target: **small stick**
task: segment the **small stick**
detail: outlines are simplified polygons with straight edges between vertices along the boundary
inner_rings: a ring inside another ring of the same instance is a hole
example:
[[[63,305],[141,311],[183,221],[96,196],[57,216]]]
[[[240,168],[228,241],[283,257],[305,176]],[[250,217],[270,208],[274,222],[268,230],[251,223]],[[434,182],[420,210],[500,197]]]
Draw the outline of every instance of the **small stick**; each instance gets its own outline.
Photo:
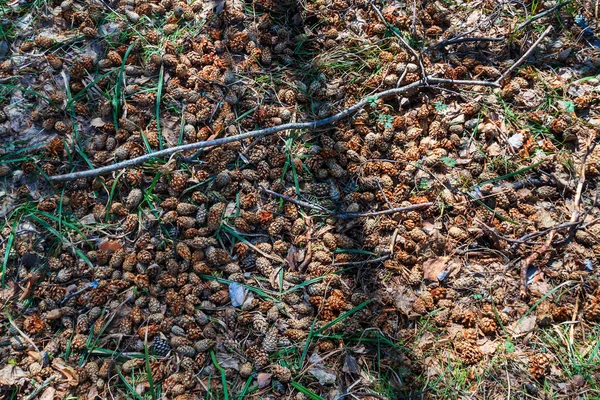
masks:
[[[367,212],[347,213],[337,213],[315,204],[300,200],[295,199],[285,195],[267,189],[263,186],[260,186],[261,190],[266,193],[304,207],[324,212],[332,216],[342,219],[348,219],[373,216],[390,214],[400,212],[411,211],[431,207],[434,203],[432,202],[414,204],[409,206],[393,208],[384,210]]]
[[[521,291],[521,297],[525,299],[528,295],[527,272],[530,264],[534,262],[538,258],[542,255],[549,250],[553,239],[556,233],[556,230],[552,230],[549,235],[547,239],[543,245],[524,260],[521,263],[520,269]]]
[[[454,38],[445,40],[438,43],[427,48],[425,52],[429,51],[435,48],[440,48],[451,45],[469,42],[494,42],[506,40],[504,36],[494,38],[492,37],[480,37],[458,38]]]
[[[533,22],[546,16],[550,14],[556,10],[563,7],[564,6],[571,3],[571,0],[568,1],[559,3],[547,10],[535,15],[526,21],[517,26],[517,28],[512,32],[514,32],[518,31],[522,29]]]
[[[333,263],[329,265],[331,266],[342,266],[359,265],[363,265],[367,264],[378,263],[386,260],[390,258],[390,255],[385,255],[374,259],[361,261],[346,262],[338,263]]]
[[[546,29],[527,51],[527,52],[505,71],[495,82],[499,84],[528,58],[533,52],[545,37],[552,29],[552,26],[548,26]]]
[[[585,170],[587,157],[595,145],[593,143],[594,135],[590,135],[587,144],[587,149],[579,170],[579,180],[573,203],[573,211],[571,216],[571,220],[569,225],[575,227],[583,221],[578,221],[580,214],[580,203],[584,185],[585,183]],[[549,249],[553,239],[556,233],[556,229],[551,231],[546,241],[542,247],[533,253],[525,260],[521,263],[521,282],[522,286],[521,293],[522,297],[526,298],[528,293],[527,280],[527,270],[529,265]]]
[[[405,40],[401,35],[396,32],[395,28],[389,23],[387,21],[379,9],[375,5],[372,1],[370,4],[373,9],[383,23],[400,41],[405,48],[414,56],[419,64],[420,70],[421,70],[422,78],[426,80],[427,78],[426,72],[422,60],[421,55],[414,50]],[[417,9],[413,9],[414,12]]]
[[[540,236],[552,231],[570,227],[576,226],[584,222],[580,220],[581,221],[569,222],[565,223],[549,228],[545,230],[531,233],[527,234],[516,240],[511,240],[509,241],[515,244],[511,248],[511,250],[515,249],[519,244],[523,244],[530,239]],[[504,239],[508,241],[508,237]]]

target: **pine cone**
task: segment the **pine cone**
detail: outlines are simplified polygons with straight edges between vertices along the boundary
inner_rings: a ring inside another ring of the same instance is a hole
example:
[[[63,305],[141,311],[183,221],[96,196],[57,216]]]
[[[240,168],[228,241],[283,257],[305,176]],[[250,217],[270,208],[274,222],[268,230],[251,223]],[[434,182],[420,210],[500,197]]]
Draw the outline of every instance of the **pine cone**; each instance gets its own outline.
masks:
[[[177,211],[179,215],[186,216],[195,214],[198,210],[198,207],[190,203],[178,203],[176,207],[176,211]]]
[[[263,276],[268,277],[272,274],[274,270],[272,266],[270,261],[266,258],[264,257],[260,257],[255,260],[255,265],[257,269]]]
[[[277,345],[278,333],[277,328],[273,327],[272,327],[266,333],[262,343],[263,348],[267,353],[271,353],[275,351],[277,349]]]
[[[454,346],[456,351],[460,358],[465,364],[470,365],[474,364],[480,361],[483,357],[483,353],[480,348],[476,345],[472,343],[465,341],[456,342]]]
[[[497,326],[496,322],[492,319],[490,318],[484,317],[479,320],[479,326],[481,330],[484,334],[492,334],[496,332]]]
[[[121,66],[121,65],[123,61],[122,57],[116,51],[112,50],[107,53],[106,58],[109,61],[110,65],[115,67],[117,66]]]
[[[251,346],[246,350],[246,354],[249,360],[251,360],[257,370],[260,370],[266,367],[269,363],[269,358],[267,353],[261,348],[257,346]]]
[[[212,231],[217,230],[221,223],[221,217],[225,208],[225,203],[215,203],[209,210],[207,218],[207,228]]]
[[[203,339],[194,343],[194,348],[200,353],[204,353],[206,352],[215,346],[216,342],[214,340],[210,339]]]
[[[280,381],[284,383],[285,383],[289,382],[292,378],[292,374],[289,368],[284,366],[276,365],[272,370],[275,377]]]
[[[188,357],[194,357],[196,354],[196,350],[191,346],[187,345],[183,345],[176,348],[177,353],[183,356]]]
[[[530,357],[529,366],[529,370],[531,375],[536,379],[542,379],[549,371],[549,366],[550,358],[547,354],[539,353],[540,354],[535,354]]]
[[[167,342],[167,341],[157,336],[153,339],[152,349],[156,355],[161,356],[167,356],[171,349],[171,348]]]
[[[52,47],[55,43],[54,39],[47,36],[41,35],[40,35],[35,38],[35,44],[43,49],[48,49]]]

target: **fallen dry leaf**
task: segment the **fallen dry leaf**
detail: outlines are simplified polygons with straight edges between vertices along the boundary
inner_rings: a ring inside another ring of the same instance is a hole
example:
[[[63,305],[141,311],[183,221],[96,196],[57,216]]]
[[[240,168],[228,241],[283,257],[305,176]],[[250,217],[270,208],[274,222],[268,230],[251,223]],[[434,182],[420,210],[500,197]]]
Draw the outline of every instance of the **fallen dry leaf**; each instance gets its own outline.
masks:
[[[49,387],[40,395],[39,400],[53,400],[55,396],[56,392],[56,391],[53,387]]]
[[[521,319],[512,324],[509,328],[513,333],[515,335],[522,335],[531,332],[535,328],[536,322],[536,315],[532,315]]]
[[[450,257],[439,257],[426,261],[423,266],[423,275],[425,280],[432,281],[437,281],[439,275],[443,272],[447,270],[447,264]]]
[[[8,364],[0,370],[0,385],[4,386],[23,385],[26,381],[28,374],[23,370],[17,366]]]
[[[269,385],[271,381],[272,374],[268,373],[259,373],[257,377],[257,383],[259,388],[263,388]]]
[[[115,252],[121,249],[122,245],[117,241],[109,240],[104,240],[98,247],[99,250],[104,252],[111,253]]]

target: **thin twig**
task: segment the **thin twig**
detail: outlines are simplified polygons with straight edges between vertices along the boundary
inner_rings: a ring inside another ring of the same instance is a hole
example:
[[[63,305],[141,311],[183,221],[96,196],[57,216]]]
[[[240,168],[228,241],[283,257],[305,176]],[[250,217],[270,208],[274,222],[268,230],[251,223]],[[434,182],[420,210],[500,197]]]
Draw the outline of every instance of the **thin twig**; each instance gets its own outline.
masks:
[[[590,135],[586,144],[586,151],[583,157],[582,162],[580,166],[580,175],[574,200],[573,201],[573,211],[571,217],[571,222],[578,220],[581,214],[580,205],[581,201],[581,197],[585,183],[586,178],[585,173],[587,162],[588,157],[594,149],[597,143],[594,140],[596,135]],[[576,225],[569,232],[566,241],[570,241],[575,236],[576,230]]]
[[[499,84],[528,58],[533,52],[545,37],[552,29],[552,24],[546,28],[546,29],[527,51],[523,54],[524,55],[520,58],[503,73],[495,82]]]
[[[556,230],[552,230],[544,244],[538,249],[528,256],[525,260],[521,261],[520,271],[521,289],[521,298],[527,298],[528,296],[527,272],[530,264],[532,263],[541,256],[549,250],[553,239],[556,233]]]
[[[556,10],[563,7],[564,6],[571,3],[571,0],[568,1],[559,3],[547,10],[535,15],[526,21],[517,26],[513,32],[516,32],[523,29],[525,27],[533,22],[550,14]]]
[[[268,194],[285,200],[300,206],[324,212],[332,216],[342,219],[349,219],[373,216],[391,214],[399,212],[403,212],[417,210],[430,207],[435,204],[433,202],[429,202],[410,205],[411,206],[400,207],[377,211],[349,213],[337,213],[315,204],[293,198],[267,189],[263,186],[259,186],[261,190]]]
[[[289,123],[222,138],[192,143],[173,147],[161,150],[128,160],[95,169],[52,176],[48,179],[54,182],[62,182],[99,176],[111,172],[131,167],[159,158],[181,152],[222,145],[251,138],[263,137],[287,130],[312,130],[331,125],[357,112],[374,99],[392,97],[420,87],[431,87],[431,83],[441,84],[474,85],[499,87],[499,82],[464,80],[457,80],[429,77],[404,86],[380,92],[367,97],[353,106],[349,107],[330,117],[319,120],[299,123]]]
[[[385,18],[379,9],[375,6],[374,2],[369,3],[379,18],[388,29],[399,39],[402,44],[415,58],[419,65],[421,72],[422,79],[427,79],[426,71],[423,64],[421,55],[414,50],[402,36],[397,32],[395,27],[390,24]]]
[[[503,240],[509,243],[514,243],[514,247],[518,246],[520,244],[538,244],[536,243],[530,243],[526,241],[527,240],[522,238],[520,239],[515,239],[507,237],[499,233],[495,228],[491,227],[483,222],[484,221],[476,220],[476,222],[480,224],[486,230],[491,233],[498,238],[498,239]],[[535,232],[538,233],[540,232]]]

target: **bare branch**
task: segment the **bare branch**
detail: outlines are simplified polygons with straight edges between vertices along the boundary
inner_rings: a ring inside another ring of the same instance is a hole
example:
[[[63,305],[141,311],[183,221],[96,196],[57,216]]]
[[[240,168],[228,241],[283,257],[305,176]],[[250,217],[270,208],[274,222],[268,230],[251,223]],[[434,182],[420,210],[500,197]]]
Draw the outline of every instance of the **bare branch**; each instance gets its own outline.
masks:
[[[138,157],[95,169],[61,175],[56,175],[49,178],[52,182],[62,182],[98,176],[111,172],[141,164],[162,157],[181,152],[216,146],[251,138],[263,137],[287,130],[315,129],[331,125],[357,112],[373,100],[395,96],[420,87],[431,87],[429,83],[444,83],[460,85],[476,85],[498,87],[498,82],[461,80],[455,80],[429,77],[403,86],[376,93],[365,98],[353,106],[349,107],[330,117],[319,120],[299,123],[289,123],[236,135],[222,138],[192,143],[184,145],[176,146],[151,153]]]

